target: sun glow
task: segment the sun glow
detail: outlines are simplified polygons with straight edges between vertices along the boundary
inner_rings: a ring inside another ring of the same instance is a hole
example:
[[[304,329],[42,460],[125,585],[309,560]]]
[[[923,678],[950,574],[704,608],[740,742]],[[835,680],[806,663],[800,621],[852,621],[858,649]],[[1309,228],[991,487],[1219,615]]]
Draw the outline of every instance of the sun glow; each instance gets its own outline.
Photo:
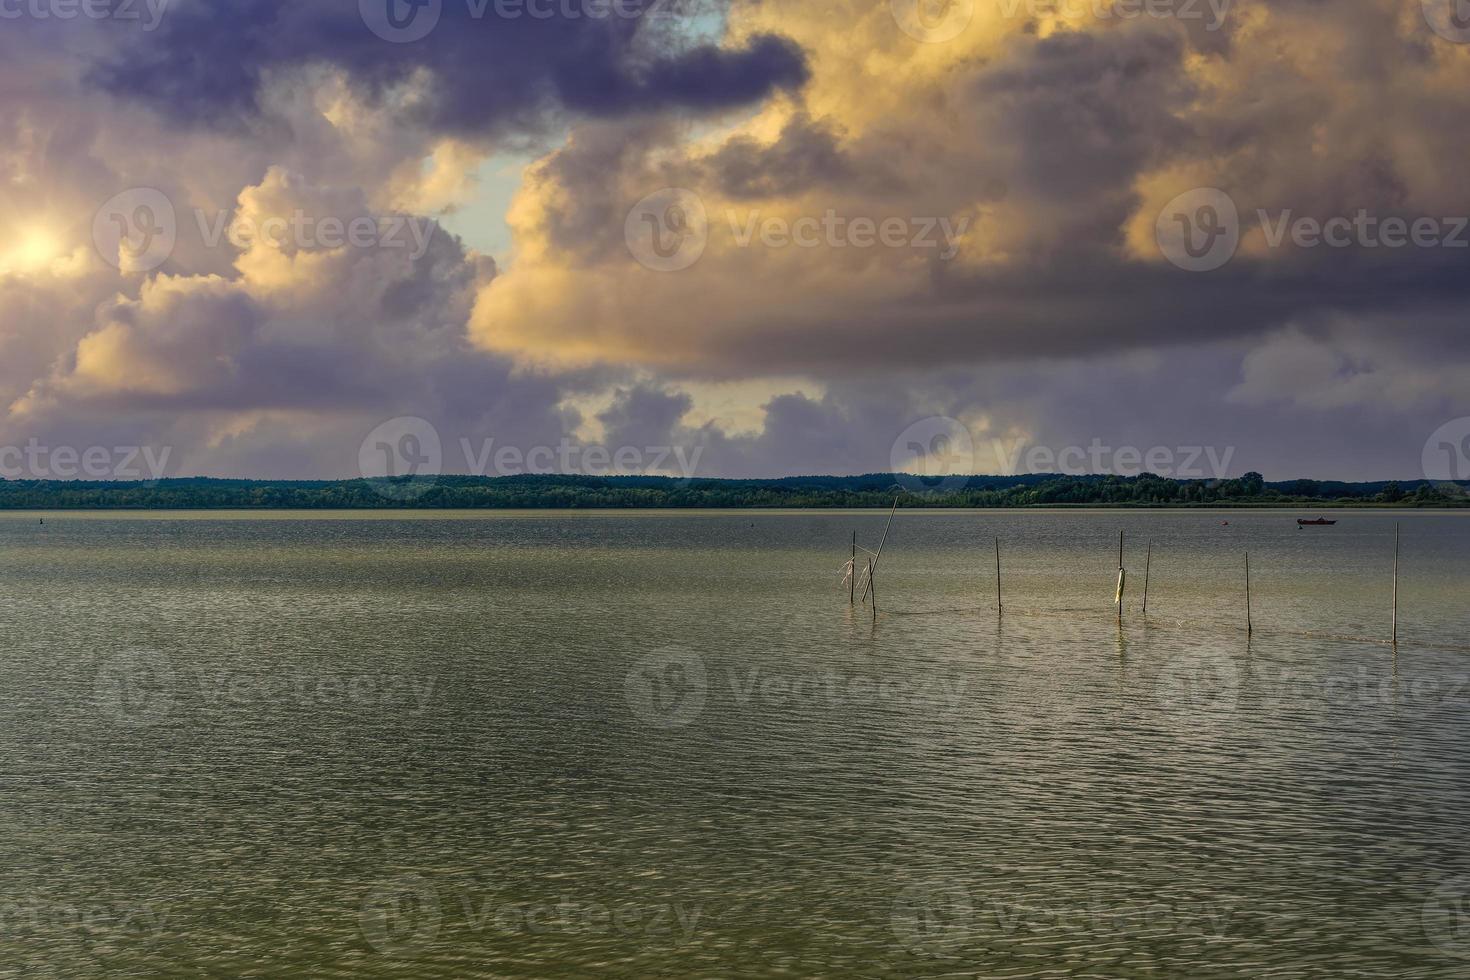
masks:
[[[42,229],[32,229],[22,234],[17,242],[10,248],[0,253],[0,274],[32,274],[45,270],[62,255],[63,247],[55,236]]]

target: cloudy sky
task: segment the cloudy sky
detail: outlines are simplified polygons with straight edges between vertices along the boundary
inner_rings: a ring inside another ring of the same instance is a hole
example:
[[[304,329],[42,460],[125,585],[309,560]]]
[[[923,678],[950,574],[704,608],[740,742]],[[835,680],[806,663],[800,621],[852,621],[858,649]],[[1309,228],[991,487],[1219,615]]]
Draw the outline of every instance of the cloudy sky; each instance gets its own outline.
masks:
[[[0,0],[0,447],[32,447],[28,476],[65,475],[35,449],[166,448],[168,476],[350,477],[383,445],[455,472],[516,470],[497,450],[555,447],[575,470],[606,466],[584,449],[629,450],[624,468],[678,469],[660,447],[682,447],[703,476],[765,476],[936,468],[988,473],[1041,468],[1135,468],[1133,448],[1165,472],[1219,469],[1285,478],[1419,478],[1429,457],[1470,457],[1470,180],[1470,25],[1451,0],[730,0]]]

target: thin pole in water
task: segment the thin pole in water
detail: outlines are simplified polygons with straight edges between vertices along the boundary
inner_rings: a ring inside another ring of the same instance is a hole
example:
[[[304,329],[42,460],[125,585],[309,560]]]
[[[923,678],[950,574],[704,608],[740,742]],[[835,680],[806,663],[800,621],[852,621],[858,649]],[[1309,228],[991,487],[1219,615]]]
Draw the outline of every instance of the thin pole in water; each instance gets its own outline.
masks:
[[[1000,544],[998,535],[995,540],[996,576],[997,609],[998,617],[1003,615],[1002,581],[1001,576],[1001,563]]]
[[[873,576],[874,574],[875,562],[873,558],[868,558],[868,586],[872,593],[871,613],[873,621],[876,622],[876,588]]]
[[[896,495],[884,533],[880,542],[880,546],[871,562],[875,570],[878,561],[881,557],[890,530],[892,525],[898,503],[900,498]],[[870,572],[869,581],[863,597],[866,601],[868,593],[872,586],[871,570]]]
[[[1145,618],[1147,614],[1148,597],[1151,566],[1151,557],[1152,543],[1150,539],[1148,546],[1146,557],[1145,582],[1144,586],[1142,611]]]
[[[1253,623],[1251,607],[1251,596],[1250,573],[1249,556],[1247,551],[1245,554],[1245,572],[1246,594],[1247,617],[1248,635],[1253,635]]]
[[[856,559],[856,532],[852,531],[852,560],[850,568],[849,582],[850,588],[850,606],[855,604]]]
[[[1392,615],[1392,644],[1396,649],[1397,643],[1397,632],[1398,610],[1400,538],[1401,524],[1395,523],[1395,536]]]
[[[1116,597],[1117,613],[1117,623],[1120,629],[1123,623],[1123,605],[1126,580],[1126,574],[1124,568],[1124,532],[1120,530],[1119,538],[1118,576]]]

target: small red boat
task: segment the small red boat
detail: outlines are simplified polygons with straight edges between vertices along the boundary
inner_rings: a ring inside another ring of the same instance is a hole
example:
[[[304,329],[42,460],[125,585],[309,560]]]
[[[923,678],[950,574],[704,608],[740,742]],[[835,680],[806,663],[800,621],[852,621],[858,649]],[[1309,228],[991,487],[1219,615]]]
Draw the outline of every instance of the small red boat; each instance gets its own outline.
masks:
[[[1323,518],[1319,518],[1315,520],[1298,519],[1297,523],[1301,526],[1332,526],[1336,524],[1337,520],[1330,520]]]

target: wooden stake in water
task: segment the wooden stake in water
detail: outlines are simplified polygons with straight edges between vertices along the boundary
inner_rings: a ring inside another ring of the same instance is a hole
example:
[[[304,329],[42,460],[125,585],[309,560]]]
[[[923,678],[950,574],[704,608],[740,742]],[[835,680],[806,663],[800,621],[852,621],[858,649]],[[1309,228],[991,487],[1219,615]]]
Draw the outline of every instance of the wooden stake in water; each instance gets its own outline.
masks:
[[[1126,572],[1121,566],[1118,570],[1117,588],[1115,599],[1117,610],[1117,624],[1121,628],[1123,624],[1123,603],[1126,580]]]
[[[1143,596],[1143,605],[1142,610],[1146,619],[1147,611],[1151,564],[1151,558],[1152,542],[1149,540],[1146,557],[1145,580]]]
[[[873,621],[876,622],[876,588],[873,576],[875,566],[875,562],[873,558],[868,558],[868,587],[872,594],[871,612]]]
[[[1245,554],[1245,572],[1246,594],[1247,618],[1248,636],[1253,634],[1253,623],[1251,605],[1251,594],[1250,573],[1249,556],[1247,551]]]
[[[1401,526],[1396,522],[1395,529],[1394,570],[1393,581],[1392,620],[1392,644],[1396,649],[1397,641],[1398,599],[1399,581],[1400,530]]]
[[[1003,615],[1002,580],[1001,579],[1001,559],[999,538],[996,536],[995,543],[996,577],[997,611],[999,616]]]
[[[850,589],[850,605],[855,604],[856,559],[856,531],[852,532],[852,558],[849,581]]]
[[[1123,623],[1123,606],[1126,578],[1126,573],[1124,569],[1124,532],[1120,530],[1119,540],[1118,575],[1116,595],[1115,599],[1117,607],[1117,623],[1120,628]]]
[[[878,561],[880,560],[890,530],[893,522],[899,500],[899,496],[896,495],[884,533],[880,542],[880,546],[871,562],[875,570]],[[866,601],[868,593],[872,586],[872,574],[870,570],[869,580],[863,598]]]

